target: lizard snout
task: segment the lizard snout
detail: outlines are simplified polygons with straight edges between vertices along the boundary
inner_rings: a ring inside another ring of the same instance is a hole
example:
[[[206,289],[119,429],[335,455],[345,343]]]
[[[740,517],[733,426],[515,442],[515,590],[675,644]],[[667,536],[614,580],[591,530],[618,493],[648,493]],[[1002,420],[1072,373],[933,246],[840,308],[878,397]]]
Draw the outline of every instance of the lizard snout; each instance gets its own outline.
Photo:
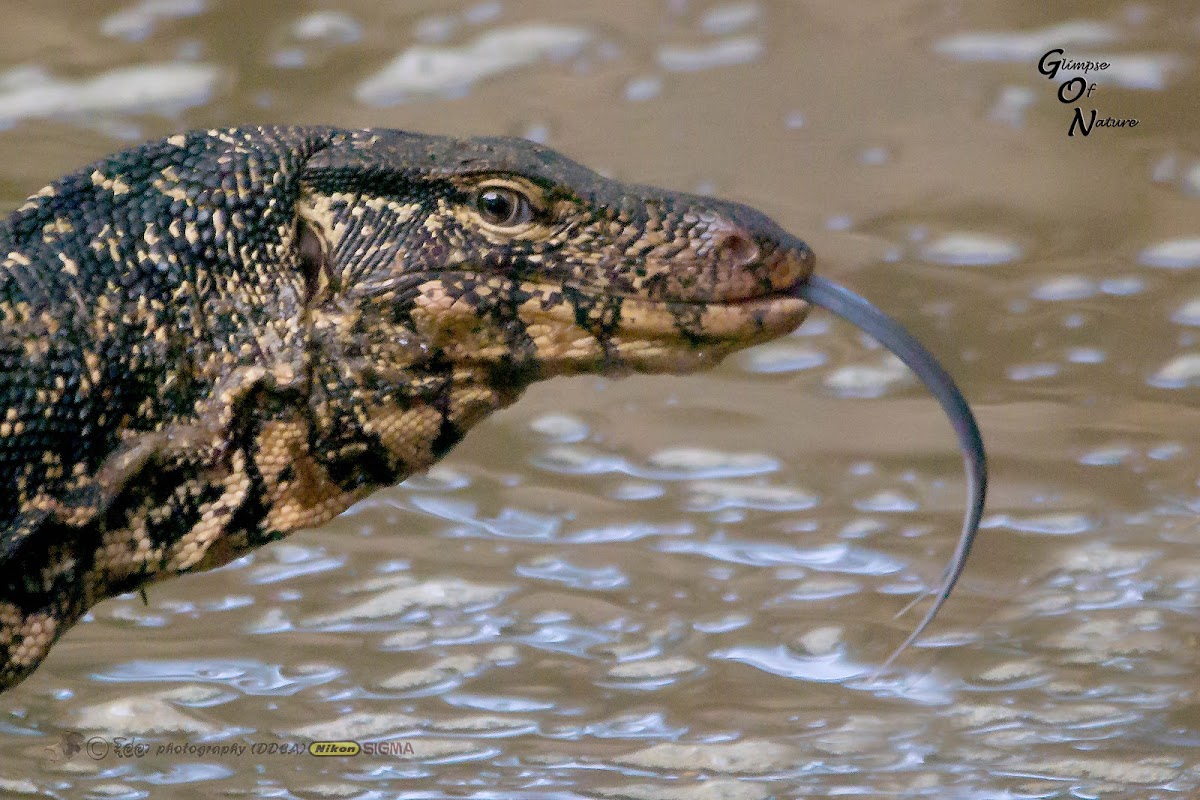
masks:
[[[713,290],[708,300],[718,302],[741,302],[788,291],[812,272],[815,261],[812,251],[800,240],[781,230],[756,230],[764,226],[747,225],[735,219],[719,217],[708,224],[703,236],[703,243],[694,251],[695,257],[707,261],[714,273]]]
[[[764,261],[765,279],[774,291],[787,292],[812,274],[815,264],[815,254],[800,240],[793,240],[788,243],[774,247]]]
[[[703,237],[706,241],[699,254],[707,257],[722,277],[718,282],[717,300],[736,302],[788,291],[811,274],[815,264],[814,253],[803,241],[792,235],[764,214],[748,207],[730,203],[719,209],[709,220]]]

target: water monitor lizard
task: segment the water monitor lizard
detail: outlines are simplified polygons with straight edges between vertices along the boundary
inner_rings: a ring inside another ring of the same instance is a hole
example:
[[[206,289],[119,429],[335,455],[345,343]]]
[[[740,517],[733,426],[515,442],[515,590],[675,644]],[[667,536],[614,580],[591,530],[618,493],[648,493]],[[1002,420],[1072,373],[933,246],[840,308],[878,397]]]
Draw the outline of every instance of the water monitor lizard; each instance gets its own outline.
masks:
[[[811,277],[814,256],[806,245],[748,206],[608,180],[544,147],[515,139],[452,139],[396,131],[254,127],[182,133],[118,153],[55,181],[31,197],[0,226],[0,686],[11,686],[34,669],[58,637],[98,601],[174,574],[213,567],[292,531],[321,524],[373,490],[430,466],[484,416],[513,402],[532,381],[569,373],[688,372],[711,366],[727,353],[788,333],[801,323],[812,299],[862,323],[889,343],[907,342],[909,362],[924,369],[968,440],[968,460],[982,479],[982,448],[969,411],[941,368],[912,339],[834,285]],[[940,602],[956,578],[978,518],[969,522]]]

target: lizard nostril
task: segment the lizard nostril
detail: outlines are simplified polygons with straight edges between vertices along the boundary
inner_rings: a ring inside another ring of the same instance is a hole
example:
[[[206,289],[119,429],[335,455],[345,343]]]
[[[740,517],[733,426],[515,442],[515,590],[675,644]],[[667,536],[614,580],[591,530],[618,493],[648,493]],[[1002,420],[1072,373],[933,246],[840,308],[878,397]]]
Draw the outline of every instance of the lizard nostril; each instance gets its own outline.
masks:
[[[760,249],[758,245],[751,237],[739,232],[726,232],[720,236],[714,245],[714,250],[718,258],[722,261],[726,261],[737,267],[746,266],[758,260],[760,256]]]

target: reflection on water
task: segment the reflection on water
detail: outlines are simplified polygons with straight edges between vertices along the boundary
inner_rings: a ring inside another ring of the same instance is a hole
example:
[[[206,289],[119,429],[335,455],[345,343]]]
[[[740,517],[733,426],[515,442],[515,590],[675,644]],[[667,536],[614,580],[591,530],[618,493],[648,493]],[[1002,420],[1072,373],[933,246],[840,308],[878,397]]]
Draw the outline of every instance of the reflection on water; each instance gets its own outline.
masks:
[[[737,356],[708,377],[556,380],[478,428],[440,467],[366,500],[335,521],[226,566],[98,606],[29,681],[0,698],[0,795],[137,798],[175,791],[198,796],[576,798],[747,798],[815,796],[1002,798],[1185,797],[1200,793],[1200,716],[1194,681],[1200,637],[1200,502],[1192,441],[1200,427],[1200,306],[1193,273],[1200,265],[1200,152],[1195,142],[1199,18],[1187,4],[1101,4],[1067,14],[1039,4],[962,7],[908,1],[862,15],[846,4],[758,1],[561,4],[541,2],[238,4],[221,0],[143,0],[97,6],[38,4],[10,10],[0,37],[7,59],[0,77],[0,192],[9,209],[54,176],[131,141],[194,127],[265,121],[532,136],[620,178],[730,196],[760,206],[814,245],[823,269],[903,320],[944,360],[978,406],[996,477],[976,556],[934,629],[882,676],[874,673],[918,617],[898,614],[936,582],[958,532],[962,475],[952,436],[931,399],[872,341],[818,314],[795,335]],[[1139,126],[1067,138],[1070,115],[1036,61],[1057,46],[1074,58],[1110,61],[1090,101],[1105,115],[1139,118]],[[389,748],[341,758],[158,750],[158,746],[318,741],[388,742]],[[149,744],[143,757],[91,756],[72,735]]]

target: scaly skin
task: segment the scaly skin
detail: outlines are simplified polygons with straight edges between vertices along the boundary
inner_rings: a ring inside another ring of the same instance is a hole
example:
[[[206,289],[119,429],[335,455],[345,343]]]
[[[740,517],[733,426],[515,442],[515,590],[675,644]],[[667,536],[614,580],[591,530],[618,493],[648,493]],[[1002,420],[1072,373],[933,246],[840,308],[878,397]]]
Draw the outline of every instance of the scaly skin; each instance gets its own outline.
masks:
[[[787,292],[812,271],[812,251],[761,214],[742,205],[608,180],[542,146],[515,139],[458,140],[386,130],[346,131],[327,128],[245,128],[182,134],[119,153],[60,179],[32,196],[0,229],[0,688],[19,682],[38,665],[56,639],[97,601],[179,573],[211,568],[297,529],[320,525],[372,491],[430,467],[482,418],[514,401],[535,380],[572,373],[687,372],[708,367],[730,352],[788,333],[801,323],[809,305]]]

